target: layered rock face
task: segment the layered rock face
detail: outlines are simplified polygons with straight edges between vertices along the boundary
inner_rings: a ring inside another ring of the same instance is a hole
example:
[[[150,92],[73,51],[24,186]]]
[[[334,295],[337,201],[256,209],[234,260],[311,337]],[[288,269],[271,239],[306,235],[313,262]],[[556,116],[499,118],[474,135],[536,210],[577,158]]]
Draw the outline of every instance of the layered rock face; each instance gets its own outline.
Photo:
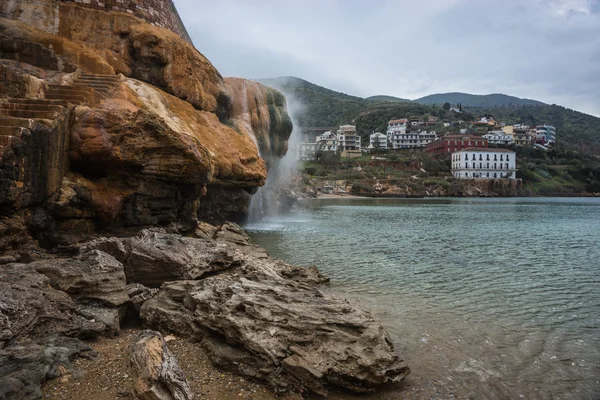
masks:
[[[102,11],[49,0],[36,0],[29,2],[8,2],[0,5],[0,19],[0,85],[0,235],[0,249],[19,245],[28,233],[46,245],[62,241],[54,231],[82,233],[108,228],[161,225],[176,222],[191,225],[199,219],[216,223],[245,219],[252,194],[265,182],[267,171],[265,160],[284,155],[292,128],[282,94],[258,84],[240,79],[224,79],[209,61],[187,41],[171,31],[154,26],[127,13]]]

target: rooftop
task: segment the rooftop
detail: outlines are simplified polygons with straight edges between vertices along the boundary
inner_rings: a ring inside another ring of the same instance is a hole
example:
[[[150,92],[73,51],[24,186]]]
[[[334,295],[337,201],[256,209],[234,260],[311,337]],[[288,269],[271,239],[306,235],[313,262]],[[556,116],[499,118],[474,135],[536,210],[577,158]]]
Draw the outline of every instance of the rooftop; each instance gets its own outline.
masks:
[[[469,151],[494,152],[499,153],[516,153],[513,151],[508,149],[498,148],[488,148],[474,147],[470,147],[459,151],[454,152],[457,153]]]
[[[463,134],[464,135],[447,135],[441,138],[442,139],[447,139],[454,140],[458,139],[465,140],[486,140],[480,136]]]
[[[407,119],[397,119],[395,120],[390,120],[388,124],[401,123],[406,123],[407,121]]]

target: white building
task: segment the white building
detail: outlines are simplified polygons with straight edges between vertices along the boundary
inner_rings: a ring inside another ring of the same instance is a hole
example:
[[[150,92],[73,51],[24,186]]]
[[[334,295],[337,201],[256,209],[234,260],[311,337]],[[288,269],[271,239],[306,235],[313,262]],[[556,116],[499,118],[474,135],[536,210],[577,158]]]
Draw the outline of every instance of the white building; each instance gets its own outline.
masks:
[[[387,133],[389,139],[393,134],[398,133],[403,134],[401,133],[406,133],[408,121],[407,119],[399,119],[395,120],[391,120],[388,122]]]
[[[483,135],[483,138],[487,139],[489,144],[495,144],[508,145],[514,143],[514,136],[505,132],[501,130],[500,131],[496,130],[497,131],[491,131],[487,134]]]
[[[341,151],[341,156],[347,158],[358,157],[362,155],[361,148],[361,138],[357,135],[356,131],[356,127],[352,125],[342,125],[337,132],[337,136],[339,141],[339,148]]]
[[[405,149],[424,148],[428,144],[438,139],[437,135],[435,131],[428,132],[426,131],[414,131],[412,132],[403,132],[405,133],[396,132],[391,135],[390,141],[393,149]]]
[[[387,149],[388,147],[388,141],[387,136],[381,133],[374,133],[370,135],[369,139],[370,145],[369,143],[368,149]]]
[[[317,150],[322,151],[328,151],[337,152],[339,143],[338,135],[331,131],[328,131],[316,137],[316,144]]]
[[[488,179],[503,178],[516,179],[516,153],[507,149],[481,148],[468,148],[466,149],[452,153],[452,173],[456,178],[469,179]]]
[[[298,143],[296,150],[296,160],[301,161],[311,161],[316,159],[317,143]]]

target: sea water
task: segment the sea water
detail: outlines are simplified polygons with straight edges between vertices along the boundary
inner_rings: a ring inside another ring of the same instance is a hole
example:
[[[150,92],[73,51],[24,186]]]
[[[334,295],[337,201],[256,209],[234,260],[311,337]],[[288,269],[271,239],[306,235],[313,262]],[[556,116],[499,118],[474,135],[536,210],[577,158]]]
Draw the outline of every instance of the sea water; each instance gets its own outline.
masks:
[[[391,334],[399,353],[413,371],[407,379],[413,387],[428,387],[442,398],[453,396],[478,399],[600,399],[600,199],[476,199],[329,199],[309,201],[305,209],[246,227],[254,242],[264,247],[274,256],[296,265],[317,265],[332,281],[328,290],[338,295],[353,298],[369,309]]]

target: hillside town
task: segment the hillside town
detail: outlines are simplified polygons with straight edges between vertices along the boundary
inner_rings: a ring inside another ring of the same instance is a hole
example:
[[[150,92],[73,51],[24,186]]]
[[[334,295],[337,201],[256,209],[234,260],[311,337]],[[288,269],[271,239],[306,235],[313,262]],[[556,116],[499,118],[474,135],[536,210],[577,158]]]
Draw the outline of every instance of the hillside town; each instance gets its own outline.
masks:
[[[507,125],[490,117],[483,117],[478,120],[467,123],[468,127],[460,129],[458,134],[447,133],[439,136],[432,127],[441,124],[446,128],[459,123],[442,121],[436,115],[425,118],[415,117],[389,120],[386,133],[374,132],[369,135],[369,144],[363,147],[355,125],[342,125],[337,131],[329,130],[316,136],[314,142],[298,143],[296,150],[296,159],[300,161],[313,161],[328,153],[339,153],[341,158],[354,158],[373,153],[379,154],[412,151],[422,152],[434,159],[443,160],[451,160],[451,171],[454,178],[473,179],[495,179],[499,178],[516,179],[516,153],[508,148],[514,146],[526,146],[547,150],[556,143],[556,128],[549,125],[530,126],[521,124]]]

